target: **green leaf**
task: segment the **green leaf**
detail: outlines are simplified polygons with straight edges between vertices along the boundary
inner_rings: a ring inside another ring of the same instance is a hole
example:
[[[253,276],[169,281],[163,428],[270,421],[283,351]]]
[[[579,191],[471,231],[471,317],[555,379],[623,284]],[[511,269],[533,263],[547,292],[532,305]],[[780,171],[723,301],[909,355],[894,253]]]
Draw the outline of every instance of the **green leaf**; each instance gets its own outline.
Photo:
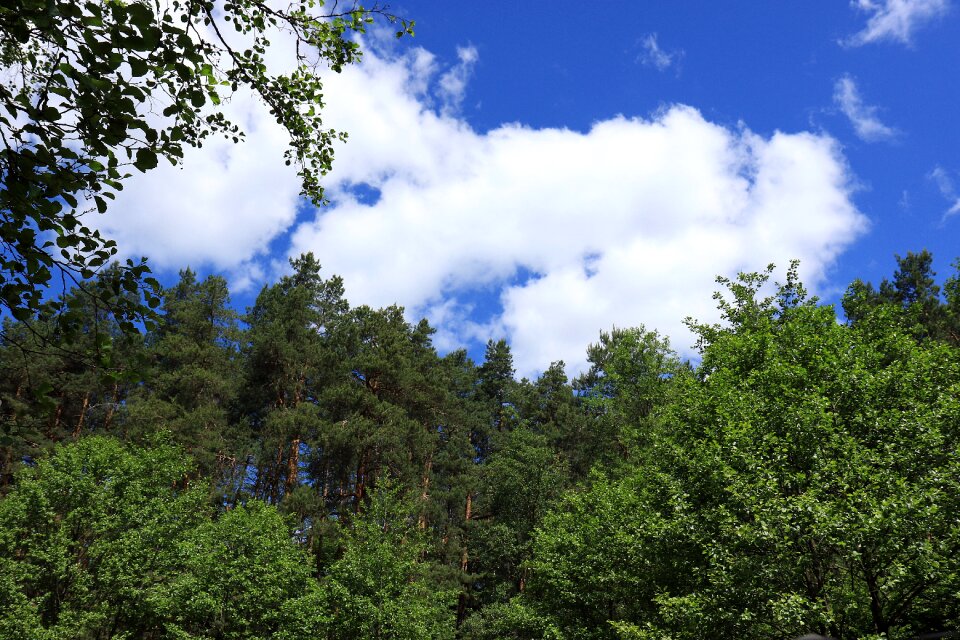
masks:
[[[130,67],[133,77],[140,77],[147,74],[149,67],[148,62],[136,57],[130,57],[127,61]]]
[[[52,122],[55,122],[59,120],[61,116],[60,111],[56,107],[48,106],[43,109],[42,116],[43,118]]]
[[[139,148],[136,152],[136,158],[134,165],[138,169],[143,172],[147,171],[154,168],[158,165],[158,161],[157,154],[152,149],[146,148]]]

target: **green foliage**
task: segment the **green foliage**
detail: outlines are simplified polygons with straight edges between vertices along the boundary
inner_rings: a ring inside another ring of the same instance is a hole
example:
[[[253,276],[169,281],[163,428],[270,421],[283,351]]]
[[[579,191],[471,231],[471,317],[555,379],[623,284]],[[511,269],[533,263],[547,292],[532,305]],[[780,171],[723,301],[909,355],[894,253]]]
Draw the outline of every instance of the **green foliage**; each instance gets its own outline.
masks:
[[[718,299],[727,326],[692,325],[702,339],[702,363],[693,374],[676,377],[676,399],[650,437],[640,465],[624,479],[595,478],[588,492],[571,494],[563,506],[546,517],[536,537],[530,593],[537,609],[555,620],[569,637],[788,638],[814,631],[841,638],[878,634],[893,638],[956,627],[959,611],[949,603],[958,586],[960,538],[952,519],[960,492],[958,446],[960,358],[955,350],[939,342],[920,342],[895,322],[895,310],[881,306],[851,328],[837,323],[832,308],[809,301],[794,271],[771,297],[759,297],[768,275],[751,273],[727,284],[731,297]]]
[[[177,449],[159,441],[147,448],[131,447],[109,438],[91,437],[57,449],[53,456],[22,472],[16,487],[0,504],[0,628],[6,637],[41,638],[271,638],[281,631],[283,607],[310,588],[311,563],[293,541],[289,524],[274,508],[255,502],[217,516],[207,502],[208,491],[202,482],[194,486],[188,480],[194,472],[191,462]]]
[[[0,488],[8,485],[19,462],[40,457],[53,443],[69,438],[75,439],[89,432],[116,431],[119,411],[130,390],[144,372],[143,337],[127,330],[109,305],[100,304],[100,300],[110,297],[111,281],[117,269],[106,269],[95,281],[85,283],[83,291],[74,288],[62,297],[74,328],[66,338],[56,323],[19,323],[5,319],[0,344],[0,461]],[[50,337],[62,336],[68,347],[50,343]]]
[[[324,14],[321,0],[299,0],[283,10],[257,0],[235,0],[218,5],[207,0],[109,2],[102,0],[15,0],[0,7],[0,65],[9,70],[0,89],[0,257],[0,303],[21,321],[35,314],[52,318],[66,310],[61,303],[44,301],[44,290],[59,269],[68,280],[88,279],[116,255],[116,245],[81,220],[84,212],[104,212],[132,170],[151,171],[162,159],[177,164],[188,146],[200,146],[211,134],[239,140],[243,131],[224,117],[218,106],[236,90],[252,90],[291,137],[286,163],[298,165],[305,195],[319,203],[324,199],[319,178],[331,168],[333,142],[345,136],[322,126],[322,83],[315,71],[318,60],[337,72],[360,57],[360,49],[350,32],[362,32],[376,15],[395,23],[398,19],[377,7],[368,10],[358,5]],[[144,291],[149,306],[158,303],[146,263],[130,261],[116,274],[117,293]],[[279,73],[266,63],[271,37],[293,38],[297,43],[293,72]],[[136,299],[115,308],[123,322],[134,322],[146,309]],[[412,32],[413,22],[400,21],[399,35]]]
[[[516,638],[793,638],[812,631],[838,638],[902,638],[960,628],[960,538],[955,515],[960,509],[960,353],[949,333],[958,303],[958,277],[947,278],[940,298],[926,259],[904,260],[885,301],[865,303],[847,325],[806,293],[792,267],[783,285],[770,286],[770,271],[725,280],[717,297],[723,324],[689,324],[698,336],[702,357],[697,367],[680,363],[661,336],[641,328],[604,332],[588,352],[591,368],[571,385],[558,362],[535,380],[515,381],[508,344],[492,341],[480,367],[461,351],[438,357],[428,323],[409,324],[400,308],[349,307],[339,278],[324,279],[313,255],[292,261],[292,273],[262,291],[242,326],[230,309],[222,279],[198,280],[190,270],[165,294],[160,321],[140,340],[124,332],[112,314],[84,296],[67,295],[90,344],[126,374],[115,377],[33,339],[28,326],[8,321],[0,358],[4,474],[0,507],[0,636],[15,638]],[[110,432],[147,447],[84,435]],[[33,345],[29,359],[10,339]],[[195,465],[169,442],[195,455]]]
[[[529,557],[533,531],[567,484],[568,470],[562,458],[549,444],[545,437],[522,427],[500,435],[496,450],[479,472],[477,490],[472,506],[471,520],[465,524],[466,544],[470,554],[469,571],[470,588],[469,605],[476,609],[498,602],[505,603],[512,596],[525,588],[529,573],[523,562]]]
[[[233,424],[238,398],[241,369],[238,344],[240,337],[236,312],[229,308],[229,295],[224,278],[211,276],[200,282],[190,269],[181,272],[178,284],[163,293],[162,316],[154,331],[149,334],[144,356],[150,362],[143,373],[144,383],[135,387],[125,403],[122,414],[124,437],[137,440],[160,431],[169,431],[196,461],[202,474],[223,478],[226,485],[236,485],[242,453],[247,443],[241,430]]]
[[[296,486],[300,471],[301,444],[315,439],[321,430],[321,416],[316,402],[322,389],[341,372],[342,363],[329,359],[339,349],[333,344],[337,329],[349,308],[343,297],[343,287],[339,278],[324,280],[320,275],[320,266],[311,253],[290,262],[294,272],[271,287],[264,287],[248,315],[247,322],[249,326],[244,347],[246,362],[241,409],[246,413],[253,432],[251,436],[263,465],[258,471],[254,495],[276,501]]]
[[[567,638],[616,638],[611,622],[634,621],[648,623],[657,619],[657,599],[664,591],[685,592],[695,583],[689,561],[696,561],[699,553],[692,541],[694,520],[677,486],[653,471],[640,467],[631,478],[613,482],[597,472],[592,477],[588,491],[570,493],[560,506],[545,517],[534,538],[534,554],[529,566],[532,573],[528,595],[537,610],[547,615]]]
[[[177,548],[183,563],[151,597],[151,602],[164,622],[164,630],[168,637],[182,639],[205,638],[274,639],[286,623],[283,610],[312,585],[310,578],[311,565],[305,553],[292,542],[290,524],[273,507],[254,501],[225,513],[215,520],[205,521],[184,535]]]
[[[573,383],[586,412],[594,417],[591,431],[583,436],[592,440],[580,445],[581,449],[590,452],[590,462],[600,462],[609,465],[625,458],[636,445],[645,441],[651,428],[654,411],[668,402],[670,389],[674,378],[681,370],[679,359],[670,348],[668,340],[654,331],[649,331],[642,327],[623,329],[614,328],[611,332],[601,332],[599,343],[590,345],[587,350],[590,369]]]
[[[886,305],[898,311],[897,323],[906,328],[919,340],[933,339],[951,342],[955,346],[960,344],[960,308],[957,285],[960,274],[960,262],[953,263],[956,273],[946,281],[942,297],[941,289],[936,283],[932,255],[924,249],[919,253],[908,252],[905,257],[896,256],[898,267],[891,281],[884,278],[878,289],[858,279],[851,284],[843,299],[843,307],[849,321],[854,324],[864,319],[879,306]]]
[[[386,483],[372,493],[369,505],[363,512],[352,518],[346,532],[345,547],[341,557],[330,566],[319,586],[288,611],[298,629],[310,636],[334,639],[375,638],[387,640],[420,640],[453,638],[453,621],[449,613],[454,594],[425,581],[428,567],[421,559],[426,547],[425,541],[412,516],[410,502],[403,499],[399,487]]]
[[[13,637],[88,638],[146,634],[159,627],[161,616],[151,602],[153,592],[182,564],[175,544],[181,535],[207,518],[206,491],[191,488],[186,479],[193,469],[176,449],[159,443],[147,449],[127,447],[112,439],[86,438],[21,472],[16,488],[0,502],[0,575],[4,575],[0,600],[0,628],[14,630]]]
[[[562,640],[567,637],[561,631],[557,624],[548,617],[540,614],[530,607],[522,596],[505,603],[495,603],[485,607],[469,618],[460,630],[462,638],[470,640],[499,640],[503,639],[516,640]]]

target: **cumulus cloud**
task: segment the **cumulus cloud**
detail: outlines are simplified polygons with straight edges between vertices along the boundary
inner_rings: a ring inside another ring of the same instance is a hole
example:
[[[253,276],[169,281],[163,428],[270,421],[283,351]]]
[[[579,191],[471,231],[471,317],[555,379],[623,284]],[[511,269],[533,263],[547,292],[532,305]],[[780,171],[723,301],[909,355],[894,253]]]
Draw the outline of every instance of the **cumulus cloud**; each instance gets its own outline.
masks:
[[[585,346],[611,325],[630,326],[642,323],[671,335],[677,347],[688,353],[693,340],[681,322],[685,315],[714,319],[714,276],[801,258],[807,280],[816,285],[839,252],[865,229],[865,220],[851,202],[851,176],[836,142],[824,135],[775,133],[770,138],[708,122],[695,108],[677,105],[645,118],[618,117],[596,123],[590,130],[536,129],[511,123],[487,132],[474,131],[465,121],[425,107],[424,99],[406,88],[423,84],[410,57],[398,59],[369,56],[364,66],[329,80],[328,120],[351,133],[327,182],[337,204],[296,227],[290,253],[312,250],[332,272],[343,274],[351,301],[381,305],[397,302],[439,324],[444,345],[503,334],[511,339],[518,372],[529,375],[562,357],[573,371],[583,368]],[[471,321],[469,291],[498,290],[502,311],[483,322]],[[358,183],[375,189],[380,197],[373,203],[352,195]]]
[[[111,219],[113,236],[174,267],[202,261],[248,276],[270,271],[281,256],[264,256],[270,241],[289,231],[285,254],[314,251],[327,273],[342,274],[352,304],[404,304],[411,319],[427,316],[439,329],[437,343],[442,349],[502,336],[511,339],[518,374],[533,375],[557,359],[565,360],[571,373],[584,369],[585,348],[605,328],[643,324],[669,335],[678,349],[689,354],[693,339],[681,322],[688,314],[705,321],[717,320],[712,295],[715,277],[800,258],[806,283],[819,284],[837,255],[865,229],[866,221],[851,201],[852,178],[836,141],[825,135],[800,132],[760,136],[745,128],[712,123],[693,107],[676,105],[644,117],[616,117],[595,123],[589,130],[537,129],[515,123],[480,132],[445,106],[445,96],[462,95],[462,88],[443,86],[443,66],[422,48],[389,55],[368,47],[363,64],[326,77],[326,124],[350,134],[325,182],[333,206],[297,213],[296,178],[281,162],[283,138],[250,106],[247,142],[235,147],[210,145],[188,155],[183,170],[158,170],[130,181],[121,215]],[[477,291],[499,302],[492,312],[479,314]],[[475,54],[461,54],[459,64],[475,64]]]
[[[658,43],[656,32],[645,36],[640,43],[643,50],[638,59],[642,64],[653,67],[660,71],[664,71],[676,62],[683,55],[683,51],[676,51],[668,52],[661,49]]]
[[[911,44],[914,32],[921,26],[945,15],[950,9],[950,0],[884,0],[880,2],[873,0],[853,0],[852,5],[870,15],[864,29],[842,42],[848,46],[857,46],[880,41],[896,41],[907,45]]]
[[[858,137],[867,142],[874,142],[894,139],[899,134],[896,130],[882,123],[877,116],[877,107],[864,104],[854,79],[849,76],[844,76],[837,80],[834,87],[833,99],[835,104],[850,121]]]
[[[955,187],[954,182],[949,173],[943,167],[938,166],[933,169],[929,176],[935,183],[942,195],[951,205],[943,215],[943,221],[956,214],[960,213],[960,198]]]
[[[239,144],[213,138],[200,149],[189,150],[183,163],[175,167],[165,162],[149,173],[127,181],[116,202],[97,223],[107,236],[116,240],[126,255],[148,255],[155,266],[161,268],[180,268],[188,264],[245,273],[251,259],[266,252],[271,240],[294,223],[299,202],[300,183],[295,171],[283,164],[287,140],[285,133],[251,97],[239,97],[226,109],[246,130],[248,139]]]

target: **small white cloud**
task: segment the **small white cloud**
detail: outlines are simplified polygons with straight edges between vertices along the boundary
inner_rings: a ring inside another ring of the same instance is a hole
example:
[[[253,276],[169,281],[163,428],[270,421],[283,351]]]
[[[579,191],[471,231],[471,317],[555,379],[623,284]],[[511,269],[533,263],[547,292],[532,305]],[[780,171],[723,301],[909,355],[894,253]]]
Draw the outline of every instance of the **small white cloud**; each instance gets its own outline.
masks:
[[[643,50],[638,59],[643,65],[652,66],[660,71],[664,71],[676,62],[683,54],[683,50],[668,52],[661,49],[658,43],[658,37],[655,32],[644,37],[641,41],[641,45]]]
[[[903,190],[900,200],[899,199],[898,204],[903,212],[910,212],[912,207],[910,194],[907,190]]]
[[[478,50],[472,46],[458,47],[457,51],[459,63],[440,76],[437,90],[442,104],[441,108],[444,113],[455,114],[459,112],[465,94],[468,81],[479,58]]]
[[[852,5],[862,11],[870,14],[865,29],[841,42],[848,46],[857,46],[880,41],[895,41],[911,45],[914,32],[921,26],[945,15],[950,9],[950,0],[884,0],[880,2],[873,0],[853,0]]]
[[[877,107],[864,104],[854,80],[849,76],[845,76],[836,81],[834,88],[834,102],[851,122],[858,137],[867,142],[873,142],[890,140],[898,136],[898,131],[882,123],[876,115]]]
[[[960,196],[957,192],[953,180],[948,172],[938,165],[931,172],[928,177],[935,182],[941,194],[946,200],[952,204],[944,214],[942,220],[944,220],[956,214],[960,213]]]

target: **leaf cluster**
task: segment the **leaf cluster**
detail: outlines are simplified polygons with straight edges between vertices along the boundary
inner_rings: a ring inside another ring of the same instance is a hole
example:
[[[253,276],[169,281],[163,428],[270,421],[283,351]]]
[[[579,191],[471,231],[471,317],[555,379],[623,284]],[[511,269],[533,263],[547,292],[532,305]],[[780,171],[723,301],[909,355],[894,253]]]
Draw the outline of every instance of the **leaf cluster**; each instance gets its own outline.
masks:
[[[136,0],[128,2],[101,0],[15,0],[0,7],[0,67],[4,68],[0,99],[0,302],[17,320],[57,318],[67,326],[71,320],[60,303],[45,296],[49,286],[65,291],[90,279],[117,255],[118,248],[85,216],[104,212],[133,171],[151,171],[162,161],[181,163],[186,148],[200,146],[212,135],[239,141],[244,132],[226,117],[221,107],[234,91],[252,91],[291,137],[286,163],[297,165],[304,194],[316,203],[324,201],[320,178],[332,167],[332,143],[345,135],[323,127],[321,70],[339,71],[360,58],[360,44],[349,35],[363,32],[376,16],[401,25],[397,35],[412,33],[413,23],[400,19],[378,6],[324,11],[322,1],[300,0],[284,10],[257,0],[234,0],[218,5],[211,0]],[[129,259],[113,273],[113,294],[126,292],[137,295],[114,300],[118,317],[132,327],[159,303],[157,282],[150,277],[146,261]],[[291,73],[280,72],[267,60],[272,38],[290,38],[297,44]]]

